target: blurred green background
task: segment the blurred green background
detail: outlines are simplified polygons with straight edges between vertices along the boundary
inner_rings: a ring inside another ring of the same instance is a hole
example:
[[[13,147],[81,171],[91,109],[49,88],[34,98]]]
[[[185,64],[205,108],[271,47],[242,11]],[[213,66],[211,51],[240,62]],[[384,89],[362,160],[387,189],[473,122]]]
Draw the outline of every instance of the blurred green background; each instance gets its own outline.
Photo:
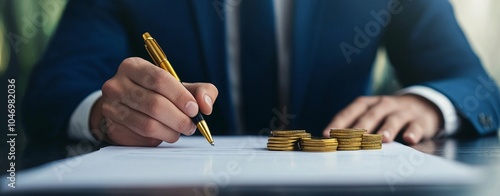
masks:
[[[66,3],[66,0],[1,0],[0,5],[1,9],[0,32],[0,74],[5,77],[15,77],[19,80],[17,83],[18,93],[23,93],[27,78],[29,76],[31,68],[43,52],[49,39],[55,28]]]
[[[7,78],[15,78],[17,87],[17,122],[20,120],[19,108],[21,99],[32,67],[42,54],[57,24],[63,10],[66,4],[66,0],[0,0],[0,74],[3,85]],[[500,1],[496,0],[483,0],[479,1],[457,0],[451,0],[456,12],[456,15],[459,21],[474,49],[478,54],[491,75],[495,77],[497,81],[500,81],[500,58],[497,48],[500,44],[500,5]],[[397,82],[393,79],[391,70],[383,49],[381,49],[375,63],[373,89],[374,94],[385,94],[394,92],[398,87]],[[22,151],[23,136],[21,134],[17,150]],[[0,99],[2,107],[6,102],[5,96]],[[18,130],[20,129],[20,123],[17,123]]]
[[[16,112],[15,115],[16,124],[15,128],[17,133],[15,149],[16,159],[20,159],[27,142],[21,126],[21,104],[25,89],[31,69],[43,52],[57,24],[66,4],[66,0],[0,0],[0,74],[2,94],[0,98],[1,118],[2,124],[7,122],[7,79],[15,79],[16,90],[15,99]],[[9,149],[6,133],[6,125],[0,135],[2,143],[0,146],[0,166],[3,171],[7,171],[7,154]]]

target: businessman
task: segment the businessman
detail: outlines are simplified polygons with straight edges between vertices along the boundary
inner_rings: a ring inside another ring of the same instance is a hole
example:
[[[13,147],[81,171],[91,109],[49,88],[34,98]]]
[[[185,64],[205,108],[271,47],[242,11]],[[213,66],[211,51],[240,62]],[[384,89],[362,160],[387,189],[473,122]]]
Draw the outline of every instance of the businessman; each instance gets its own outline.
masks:
[[[47,52],[34,69],[25,100],[23,116],[28,135],[32,140],[55,141],[81,140],[104,141],[117,145],[156,146],[163,141],[173,143],[182,135],[193,135],[196,126],[189,119],[199,111],[206,115],[212,134],[257,134],[266,128],[281,127],[292,129],[306,129],[316,135],[327,135],[329,128],[358,127],[376,133],[382,134],[385,142],[393,141],[399,134],[407,144],[415,144],[422,140],[443,135],[466,134],[483,135],[495,132],[500,126],[500,97],[497,85],[487,74],[466,40],[455,19],[449,2],[445,0],[422,0],[418,1],[394,0],[367,1],[359,0],[344,1],[336,0],[231,0],[113,1],[71,0],[68,4]],[[376,52],[379,46],[385,47],[403,89],[392,95],[382,96],[369,96],[370,76]],[[159,42],[178,74],[186,83],[180,83],[166,72],[152,64],[144,48],[141,34],[149,31]]]

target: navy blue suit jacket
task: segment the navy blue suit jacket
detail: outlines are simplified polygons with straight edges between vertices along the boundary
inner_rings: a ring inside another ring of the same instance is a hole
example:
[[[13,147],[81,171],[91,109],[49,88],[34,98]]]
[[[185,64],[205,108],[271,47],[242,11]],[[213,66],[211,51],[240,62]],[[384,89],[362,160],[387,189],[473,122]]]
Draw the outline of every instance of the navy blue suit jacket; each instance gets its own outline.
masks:
[[[265,93],[244,103],[250,107],[264,105],[266,109],[245,114],[256,116],[251,123],[247,123],[245,129],[250,135],[276,127],[277,121],[286,121],[288,128],[306,129],[318,135],[335,114],[359,96],[368,95],[373,61],[379,46],[385,46],[402,86],[423,85],[435,89],[448,97],[457,109],[462,120],[462,127],[468,131],[484,135],[498,130],[500,118],[500,98],[498,88],[482,67],[480,61],[467,42],[455,19],[450,4],[444,0],[395,1],[383,0],[375,1],[353,0],[348,1],[332,0],[293,0],[291,32],[292,54],[290,73],[291,85],[287,116],[277,114],[284,110],[276,106],[276,95],[266,92],[278,92],[275,85],[268,85],[253,81]],[[39,139],[66,138],[66,130],[70,116],[80,102],[89,94],[100,89],[103,83],[114,75],[121,61],[128,57],[135,56],[150,59],[143,46],[142,33],[148,31],[157,39],[184,82],[210,82],[217,86],[220,93],[212,115],[207,117],[213,134],[231,134],[235,127],[235,113],[230,97],[227,72],[224,21],[220,18],[222,1],[204,0],[135,1],[128,0],[114,1],[72,0],[68,4],[57,30],[46,53],[35,68],[27,91],[23,113],[25,126],[29,137]],[[383,14],[384,10],[393,12],[389,21]],[[250,1],[242,1],[242,5]]]

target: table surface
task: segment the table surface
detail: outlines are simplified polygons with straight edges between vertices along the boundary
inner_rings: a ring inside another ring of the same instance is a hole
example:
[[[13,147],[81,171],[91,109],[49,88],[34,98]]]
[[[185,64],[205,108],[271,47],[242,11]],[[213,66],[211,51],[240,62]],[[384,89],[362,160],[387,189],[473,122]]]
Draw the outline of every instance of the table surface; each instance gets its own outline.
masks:
[[[488,184],[469,186],[398,186],[394,191],[385,186],[361,186],[357,185],[345,186],[295,186],[247,186],[227,187],[217,190],[205,190],[204,187],[159,187],[146,189],[139,187],[119,189],[110,189],[60,190],[44,193],[50,195],[57,194],[86,195],[90,194],[95,195],[115,195],[129,194],[154,195],[170,193],[176,195],[253,195],[263,193],[294,195],[325,194],[374,195],[427,195],[497,195],[500,190],[500,137],[496,135],[473,138],[450,138],[431,140],[425,141],[411,147],[422,152],[442,157],[446,159],[454,160],[471,166],[483,168],[490,175],[486,176]],[[28,146],[23,158],[20,160],[21,166],[21,170],[59,159],[86,153],[91,152],[97,147],[89,143],[80,143],[74,145]]]

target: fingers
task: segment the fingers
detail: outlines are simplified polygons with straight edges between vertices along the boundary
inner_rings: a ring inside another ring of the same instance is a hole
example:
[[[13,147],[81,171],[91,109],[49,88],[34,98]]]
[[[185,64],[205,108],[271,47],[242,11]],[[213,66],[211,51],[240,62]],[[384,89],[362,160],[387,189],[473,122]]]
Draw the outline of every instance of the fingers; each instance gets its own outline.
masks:
[[[383,137],[383,142],[392,142],[395,138],[399,132],[401,130],[405,127],[412,118],[409,114],[403,111],[398,111],[386,116],[384,121],[378,132],[379,135],[380,133]]]
[[[142,146],[155,147],[159,145],[162,141],[162,140],[144,137],[127,128],[127,127],[120,124],[114,122],[108,119],[106,119],[107,123],[106,122],[107,128],[107,137],[113,141],[111,142],[113,142],[119,145]]]
[[[403,139],[407,144],[412,145],[419,143],[422,139],[423,138],[424,130],[420,123],[415,122],[410,124],[403,135]]]
[[[158,141],[166,141],[172,143],[178,140],[180,133],[187,135],[193,134],[196,128],[190,117],[194,117],[199,111],[209,115],[212,111],[213,104],[218,95],[218,90],[214,85],[206,83],[187,84],[183,85],[169,73],[153,65],[147,61],[139,58],[128,58],[122,62],[116,74],[103,85],[102,90],[103,95],[102,97],[101,112],[104,117],[108,119],[116,125],[116,132],[110,133],[117,141],[117,143],[125,145],[143,145],[150,146],[157,145]]]
[[[218,95],[218,91],[216,87],[212,84],[208,83],[184,83],[184,85],[189,92],[194,95],[195,98],[199,106],[200,110],[203,114],[209,115],[212,113],[213,105]]]
[[[147,61],[139,58],[127,58],[122,63],[118,71],[120,73],[126,74],[129,79],[138,85],[155,92],[165,97],[169,100],[188,116],[193,117],[198,113],[199,109],[195,99],[193,96],[179,81],[166,71],[159,68]]]
[[[330,124],[328,125],[327,126],[323,132],[324,137],[329,137],[329,129],[332,128],[342,128],[351,127],[362,114],[366,113],[366,112],[372,105],[377,103],[381,99],[378,97],[358,97],[354,102],[349,105],[335,116]]]
[[[120,133],[129,129],[134,132],[143,137],[157,139],[171,143],[175,142],[180,138],[180,133],[171,128],[156,120],[151,118],[146,115],[127,107],[121,103],[117,102],[113,105],[109,104],[105,101],[103,104],[102,112],[104,117],[112,121],[116,124],[120,124],[126,127],[122,130],[116,130]],[[179,122],[180,126],[190,126],[193,124],[189,118],[186,120]],[[118,125],[117,128],[121,128]]]
[[[373,132],[385,118],[389,118],[387,116],[397,110],[399,105],[395,99],[390,97],[385,97],[381,96],[378,100],[373,106],[368,108],[365,113],[361,114],[358,118],[356,122],[352,127],[357,127],[366,129],[369,132]],[[397,113],[392,115],[391,119],[388,119],[390,124],[399,123],[394,121],[401,121],[399,114],[400,115],[405,113]]]
[[[403,140],[409,144],[415,144],[426,138],[430,138],[434,136],[440,128],[442,124],[442,120],[439,109],[431,102],[421,97],[413,95],[406,95],[402,96],[363,97],[357,99],[343,110],[336,115],[332,121],[323,132],[324,137],[329,137],[329,128],[339,128],[354,127],[366,129],[370,132],[376,132],[383,135],[383,142],[392,142],[399,133],[403,131],[402,136]]]
[[[125,106],[144,114],[185,135],[192,135],[196,126],[192,123],[183,123],[191,119],[181,111],[169,100],[161,95],[137,85],[128,80],[122,80],[119,85],[124,86],[119,88],[113,88],[109,87],[109,84],[102,88],[107,91],[107,95],[111,97],[116,97],[119,102]],[[121,89],[127,89],[125,90],[119,90]]]

